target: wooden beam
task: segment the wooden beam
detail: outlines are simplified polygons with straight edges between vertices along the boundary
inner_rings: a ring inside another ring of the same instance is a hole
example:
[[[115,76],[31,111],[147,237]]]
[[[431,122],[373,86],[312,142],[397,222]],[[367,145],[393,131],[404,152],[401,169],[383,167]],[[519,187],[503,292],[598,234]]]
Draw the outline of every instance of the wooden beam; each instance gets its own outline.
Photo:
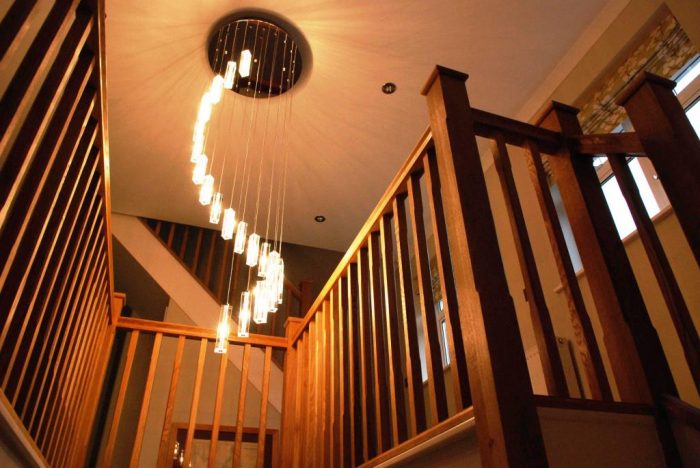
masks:
[[[625,132],[621,133],[581,135],[577,135],[569,137],[568,143],[580,156],[590,156],[594,157],[610,153],[624,153],[640,155],[644,155],[644,150],[637,134],[633,132]]]

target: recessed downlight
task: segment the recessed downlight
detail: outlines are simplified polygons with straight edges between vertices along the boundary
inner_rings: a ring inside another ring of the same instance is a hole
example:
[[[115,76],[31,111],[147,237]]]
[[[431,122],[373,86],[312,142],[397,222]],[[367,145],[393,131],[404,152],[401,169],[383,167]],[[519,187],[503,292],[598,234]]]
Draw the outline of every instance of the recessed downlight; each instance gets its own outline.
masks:
[[[326,218],[326,217],[322,215],[318,215],[314,217],[314,219],[317,223],[321,223],[325,222]]]
[[[397,89],[397,87],[395,83],[391,82],[388,82],[383,85],[381,89],[384,94],[393,94]]]

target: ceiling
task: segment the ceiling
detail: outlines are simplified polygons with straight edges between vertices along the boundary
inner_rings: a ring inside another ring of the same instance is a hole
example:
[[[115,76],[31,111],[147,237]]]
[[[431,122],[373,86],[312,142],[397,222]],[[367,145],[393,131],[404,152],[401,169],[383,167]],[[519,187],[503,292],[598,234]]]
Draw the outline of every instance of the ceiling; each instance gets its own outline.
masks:
[[[191,182],[191,135],[199,101],[213,75],[206,61],[205,48],[211,27],[224,16],[245,8],[272,11],[297,27],[309,42],[313,63],[297,86],[290,123],[288,188],[285,215],[285,241],[344,252],[427,125],[427,110],[419,91],[436,63],[469,73],[468,90],[473,106],[505,115],[514,115],[560,60],[604,5],[607,0],[476,0],[448,1],[398,0],[337,2],[304,0],[240,2],[220,1],[108,0],[106,25],[108,106],[111,160],[112,205],[115,212],[203,226],[207,226],[208,210],[197,203],[197,188]],[[399,88],[393,95],[381,94],[381,84],[393,80]],[[321,225],[313,220],[319,213],[328,219]],[[227,95],[222,106],[232,105]]]

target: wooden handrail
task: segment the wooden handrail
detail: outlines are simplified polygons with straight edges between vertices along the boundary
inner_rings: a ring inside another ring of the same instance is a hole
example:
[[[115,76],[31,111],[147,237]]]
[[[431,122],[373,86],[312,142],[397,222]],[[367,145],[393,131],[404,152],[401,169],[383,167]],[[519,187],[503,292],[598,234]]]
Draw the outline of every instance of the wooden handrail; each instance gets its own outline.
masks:
[[[208,328],[180,324],[128,317],[120,317],[116,323],[117,328],[131,330],[136,330],[149,333],[161,333],[168,336],[184,336],[190,338],[204,338],[212,340],[216,340],[216,331]],[[248,338],[240,338],[233,332],[229,337],[229,342],[236,344],[249,344],[255,346],[270,346],[276,348],[287,349],[287,342],[286,338],[273,336],[250,334]]]

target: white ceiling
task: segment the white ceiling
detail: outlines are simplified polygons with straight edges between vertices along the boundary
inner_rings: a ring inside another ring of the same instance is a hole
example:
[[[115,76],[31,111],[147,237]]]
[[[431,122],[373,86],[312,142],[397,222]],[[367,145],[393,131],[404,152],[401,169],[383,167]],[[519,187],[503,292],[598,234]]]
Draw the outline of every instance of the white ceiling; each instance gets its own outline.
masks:
[[[450,1],[398,0],[225,2],[218,0],[183,1],[151,0],[107,0],[107,75],[113,211],[122,213],[206,226],[209,212],[196,202],[197,190],[191,182],[190,154],[192,129],[200,97],[213,76],[205,57],[205,44],[212,25],[222,17],[238,10],[252,8],[273,11],[298,27],[310,43],[314,64],[304,82],[296,87],[291,124],[289,181],[284,240],[300,244],[344,251],[427,125],[426,106],[419,91],[436,63],[469,73],[468,89],[472,105],[504,115],[514,115],[536,89],[605,4],[607,0],[476,0]],[[397,83],[398,91],[390,97],[381,93],[380,86],[388,80]],[[327,221],[321,225],[313,221],[316,214],[326,215]],[[226,96],[223,106],[231,105],[232,97]]]

